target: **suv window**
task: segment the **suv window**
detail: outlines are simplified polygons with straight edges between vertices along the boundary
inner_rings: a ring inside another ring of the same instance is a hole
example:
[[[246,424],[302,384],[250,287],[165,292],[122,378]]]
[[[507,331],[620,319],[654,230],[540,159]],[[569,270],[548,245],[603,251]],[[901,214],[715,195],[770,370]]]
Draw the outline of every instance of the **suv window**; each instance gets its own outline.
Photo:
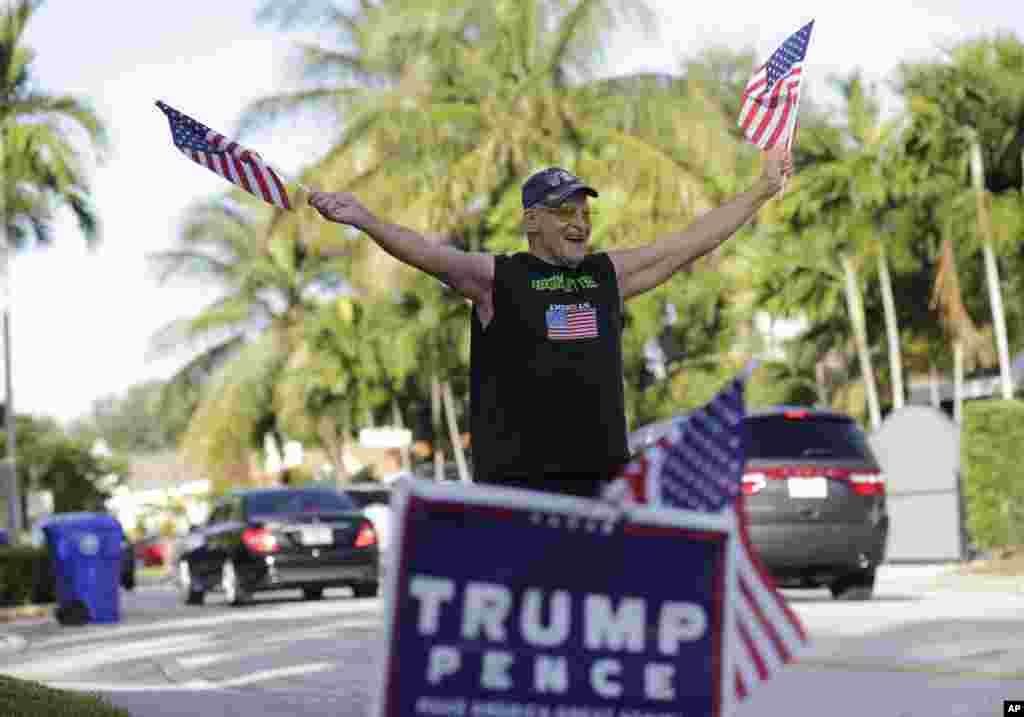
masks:
[[[354,503],[345,495],[328,491],[282,491],[252,494],[246,497],[246,510],[249,515],[268,515],[322,512],[344,512],[357,510]]]
[[[844,417],[818,416],[811,415],[803,418],[793,419],[780,415],[746,417],[745,423],[748,428],[748,458],[761,459],[826,458],[858,460],[874,460],[863,431],[854,421]]]

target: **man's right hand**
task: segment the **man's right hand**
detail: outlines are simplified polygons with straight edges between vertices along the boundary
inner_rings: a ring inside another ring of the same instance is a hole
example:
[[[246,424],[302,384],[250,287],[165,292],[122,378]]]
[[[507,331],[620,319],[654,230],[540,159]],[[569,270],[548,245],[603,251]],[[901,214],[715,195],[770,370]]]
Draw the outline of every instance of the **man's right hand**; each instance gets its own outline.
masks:
[[[325,192],[315,191],[310,194],[308,202],[325,218],[331,221],[356,227],[362,229],[374,220],[373,216],[358,200],[353,194],[342,192]]]

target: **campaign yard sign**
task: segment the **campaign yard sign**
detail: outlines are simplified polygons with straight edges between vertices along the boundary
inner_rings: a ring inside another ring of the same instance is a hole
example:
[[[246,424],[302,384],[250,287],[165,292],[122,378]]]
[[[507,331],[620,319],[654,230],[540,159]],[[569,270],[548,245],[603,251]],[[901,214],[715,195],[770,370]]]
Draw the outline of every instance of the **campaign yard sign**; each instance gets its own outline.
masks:
[[[618,507],[604,502],[487,486],[451,485],[409,479],[400,485],[393,503],[396,512],[395,559],[385,594],[385,651],[376,714],[383,717],[715,717],[727,710],[724,675],[731,674],[723,644],[730,612],[723,608],[729,587],[732,528],[729,520],[714,514],[636,506]]]

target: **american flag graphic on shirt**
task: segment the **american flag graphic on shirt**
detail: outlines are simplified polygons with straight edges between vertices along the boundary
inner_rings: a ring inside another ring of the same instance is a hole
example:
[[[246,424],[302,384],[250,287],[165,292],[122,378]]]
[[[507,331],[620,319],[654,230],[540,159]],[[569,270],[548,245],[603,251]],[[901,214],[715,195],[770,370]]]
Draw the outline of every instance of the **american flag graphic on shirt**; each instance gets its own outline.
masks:
[[[784,665],[793,661],[808,641],[806,630],[788,604],[759,558],[749,536],[748,521],[741,488],[745,462],[745,447],[741,426],[745,414],[744,385],[751,366],[741,376],[731,381],[707,404],[678,421],[674,429],[627,466],[605,491],[606,499],[722,514],[735,524],[737,540],[733,541],[735,580],[738,590],[730,604],[732,628],[725,641],[731,686],[736,702],[746,699],[754,689],[778,673]]]
[[[569,305],[550,305],[545,314],[548,338],[554,340],[570,340],[598,337],[597,313],[595,308],[589,304],[571,304]]]

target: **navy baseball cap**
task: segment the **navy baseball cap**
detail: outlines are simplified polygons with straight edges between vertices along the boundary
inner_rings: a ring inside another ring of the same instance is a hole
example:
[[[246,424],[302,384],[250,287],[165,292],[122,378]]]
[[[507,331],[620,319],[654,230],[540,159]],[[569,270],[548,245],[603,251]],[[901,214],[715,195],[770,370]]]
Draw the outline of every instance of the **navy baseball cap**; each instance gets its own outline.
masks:
[[[523,209],[539,205],[551,207],[557,207],[568,197],[572,194],[581,191],[593,197],[598,197],[598,192],[571,173],[558,167],[551,167],[535,173],[523,184],[522,191]]]

